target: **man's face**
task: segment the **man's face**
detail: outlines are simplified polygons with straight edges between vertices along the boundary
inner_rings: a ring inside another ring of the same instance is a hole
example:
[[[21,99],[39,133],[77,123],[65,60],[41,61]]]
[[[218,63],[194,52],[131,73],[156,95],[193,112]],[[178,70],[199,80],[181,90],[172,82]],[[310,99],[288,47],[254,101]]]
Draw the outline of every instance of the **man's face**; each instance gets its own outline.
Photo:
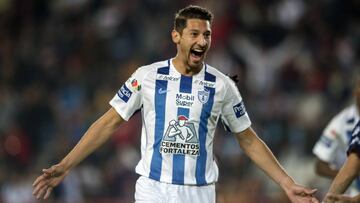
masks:
[[[181,34],[179,32],[180,38],[178,44],[178,54],[187,64],[191,68],[201,68],[207,52],[210,47],[211,43],[211,33],[210,22],[206,20],[196,19],[187,19],[187,26],[183,30]]]

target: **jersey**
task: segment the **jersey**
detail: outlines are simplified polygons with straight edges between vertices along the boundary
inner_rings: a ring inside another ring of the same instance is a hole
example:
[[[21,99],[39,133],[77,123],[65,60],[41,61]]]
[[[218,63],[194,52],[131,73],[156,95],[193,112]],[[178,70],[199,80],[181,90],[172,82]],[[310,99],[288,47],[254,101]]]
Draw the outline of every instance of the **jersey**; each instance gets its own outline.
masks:
[[[359,120],[359,116],[358,109],[355,104],[349,106],[336,115],[325,128],[322,135],[319,140],[315,145],[313,149],[313,153],[321,160],[329,163],[334,168],[339,170],[344,163],[346,159],[346,152],[348,148],[350,142],[353,129],[356,124]],[[350,189],[351,193],[354,193],[355,190],[359,191],[360,187],[360,182],[357,180]]]
[[[209,65],[204,64],[200,72],[193,76],[181,75],[175,68],[171,60],[158,62],[138,68],[122,86],[110,102],[110,104],[124,120],[128,120],[137,110],[141,110],[142,118],[141,149],[141,158],[135,169],[136,173],[161,182],[182,185],[205,185],[216,182],[218,178],[218,168],[213,155],[213,142],[216,126],[220,117],[233,133],[241,132],[251,126],[251,122],[247,113],[241,96],[234,82],[228,77]]]
[[[356,153],[359,158],[360,158],[360,120],[355,127],[352,133],[352,137],[350,143],[347,153],[349,155],[351,153]]]

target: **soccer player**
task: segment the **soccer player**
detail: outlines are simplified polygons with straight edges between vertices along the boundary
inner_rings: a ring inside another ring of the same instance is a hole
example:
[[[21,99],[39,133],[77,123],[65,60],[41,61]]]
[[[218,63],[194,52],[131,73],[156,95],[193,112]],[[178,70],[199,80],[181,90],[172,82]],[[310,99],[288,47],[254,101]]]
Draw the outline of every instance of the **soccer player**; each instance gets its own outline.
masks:
[[[228,77],[209,65],[205,64],[204,60],[211,44],[211,26],[213,15],[206,9],[196,6],[189,6],[176,12],[173,32],[171,32],[172,40],[176,45],[177,53],[174,58],[140,67],[121,87],[110,102],[111,108],[91,126],[79,142],[61,162],[47,169],[43,169],[43,173],[34,182],[34,195],[38,198],[48,198],[54,187],[59,184],[70,171],[75,166],[107,140],[124,120],[128,120],[136,110],[141,110],[143,120],[141,140],[141,159],[135,169],[140,176],[136,183],[135,201],[139,203],[144,202],[153,203],[168,202],[195,203],[204,202],[208,203],[215,202],[215,184],[218,178],[218,168],[213,155],[213,141],[216,125],[221,114],[222,120],[236,137],[243,151],[282,188],[292,202],[296,203],[311,202],[319,202],[312,196],[317,190],[312,190],[299,185],[285,172],[266,145],[259,138],[251,127],[251,122],[245,108],[242,98],[233,81]]]
[[[360,168],[360,120],[354,129],[352,136],[351,143],[347,152],[348,153],[348,157],[344,164],[335,178],[332,184],[324,201],[326,203],[360,203],[360,193],[356,196],[352,197],[345,195],[338,195],[345,191],[349,186],[353,180],[359,176]]]
[[[354,89],[355,103],[349,106],[343,110],[333,118],[326,128],[324,129],[323,134],[315,145],[313,149],[313,153],[317,156],[316,167],[316,171],[319,175],[333,179],[336,175],[341,167],[344,163],[346,159],[346,152],[348,148],[351,138],[351,134],[356,124],[359,120],[360,98],[360,79],[356,79],[356,84]],[[359,193],[360,185],[360,180],[357,178],[349,189],[349,194],[354,195]]]

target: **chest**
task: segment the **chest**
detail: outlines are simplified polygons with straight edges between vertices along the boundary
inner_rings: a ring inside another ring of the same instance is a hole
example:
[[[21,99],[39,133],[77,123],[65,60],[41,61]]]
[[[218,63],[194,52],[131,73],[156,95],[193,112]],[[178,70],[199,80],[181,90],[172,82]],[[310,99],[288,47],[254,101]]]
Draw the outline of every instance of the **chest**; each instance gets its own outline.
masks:
[[[189,111],[193,115],[197,115],[199,116],[203,113],[214,115],[218,115],[220,112],[222,101],[222,88],[215,82],[209,81],[196,77],[173,76],[164,76],[153,78],[149,77],[146,81],[146,85],[143,92],[143,101],[149,111],[154,111],[158,108],[165,108],[167,112]]]

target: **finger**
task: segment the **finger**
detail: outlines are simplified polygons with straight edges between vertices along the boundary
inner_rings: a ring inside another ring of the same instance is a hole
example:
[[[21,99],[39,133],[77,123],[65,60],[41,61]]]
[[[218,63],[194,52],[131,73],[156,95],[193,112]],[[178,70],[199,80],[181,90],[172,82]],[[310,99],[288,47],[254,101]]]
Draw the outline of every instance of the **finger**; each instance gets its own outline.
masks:
[[[309,193],[307,194],[311,195],[315,194],[317,191],[317,189],[313,189],[307,192]]]
[[[312,195],[316,193],[317,191],[317,189],[309,189],[305,188],[303,191],[304,193],[308,195]]]
[[[301,203],[299,202],[304,203],[306,203],[304,202],[309,203],[313,203],[313,197],[307,196],[304,196],[297,198],[297,200],[293,202]],[[314,202],[317,203],[319,202]]]
[[[44,195],[46,191],[47,186],[45,185],[41,188],[40,188],[36,196],[37,199],[39,199],[44,196]]]
[[[44,188],[45,185],[46,187],[46,182],[44,181],[45,182],[41,182],[34,188],[33,193],[33,195],[37,195],[42,188]]]
[[[314,196],[311,200],[312,203],[319,203],[319,202]]]
[[[43,175],[42,175],[38,177],[34,182],[32,186],[35,187],[38,183],[44,179]]]
[[[51,167],[47,169],[42,169],[42,172],[46,174],[50,175],[55,172],[54,167]]]
[[[45,194],[44,199],[47,199],[50,195],[53,189],[52,187],[48,187]]]

